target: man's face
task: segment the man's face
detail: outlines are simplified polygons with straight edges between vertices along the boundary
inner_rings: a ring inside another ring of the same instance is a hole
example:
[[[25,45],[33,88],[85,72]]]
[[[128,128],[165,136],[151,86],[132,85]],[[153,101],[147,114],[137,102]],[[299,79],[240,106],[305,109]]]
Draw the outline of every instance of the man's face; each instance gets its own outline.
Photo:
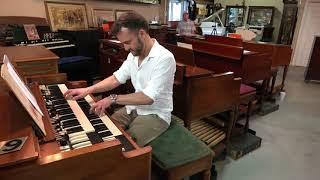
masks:
[[[141,36],[141,32],[137,31],[131,31],[126,28],[122,28],[120,32],[117,35],[118,40],[123,44],[126,51],[130,51],[134,56],[140,56],[142,51],[144,47],[144,43]]]
[[[184,13],[183,16],[183,20],[186,21],[189,19],[189,14],[188,13]]]

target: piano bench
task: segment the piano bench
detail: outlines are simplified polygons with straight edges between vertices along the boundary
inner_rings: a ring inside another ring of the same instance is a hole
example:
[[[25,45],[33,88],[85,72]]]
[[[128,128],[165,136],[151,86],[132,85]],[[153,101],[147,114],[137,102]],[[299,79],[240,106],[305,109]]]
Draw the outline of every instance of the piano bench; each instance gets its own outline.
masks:
[[[251,111],[253,103],[256,99],[256,88],[243,84],[241,84],[240,89],[240,104],[247,107],[246,109],[245,116],[246,118],[244,128],[244,133],[246,133],[248,131],[249,127],[249,121],[251,113]],[[237,113],[240,115],[241,115],[241,113]],[[240,107],[239,110],[241,109]]]
[[[207,146],[184,127],[179,124],[175,119],[177,118],[173,116],[171,124],[167,131],[166,131],[150,143],[152,147],[152,158],[155,168],[160,168],[160,172],[165,172],[165,176],[170,180],[179,180],[185,177],[191,176],[196,174],[201,173],[204,180],[210,180],[210,171],[212,164],[213,153],[209,147]]]
[[[69,57],[65,57],[61,58],[60,59],[58,62],[58,68],[60,73],[67,73],[67,77],[69,81],[85,80],[89,82],[90,86],[92,83],[92,79],[94,72],[94,63],[92,58],[91,57],[81,56],[73,56]]]

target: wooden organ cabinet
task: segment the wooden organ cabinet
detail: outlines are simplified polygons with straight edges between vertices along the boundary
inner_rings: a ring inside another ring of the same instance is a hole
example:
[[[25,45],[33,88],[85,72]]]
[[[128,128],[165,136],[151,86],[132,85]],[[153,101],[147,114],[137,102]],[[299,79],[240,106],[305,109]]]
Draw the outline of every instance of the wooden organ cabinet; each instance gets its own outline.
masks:
[[[8,63],[4,63],[1,70],[0,89],[0,125],[0,180],[31,179],[57,179],[61,180],[74,179],[115,179],[119,180],[132,179],[150,179],[151,175],[151,146],[140,147],[133,141],[129,135],[120,128],[116,123],[109,119],[107,115],[99,116],[89,113],[89,109],[95,98],[89,95],[76,101],[64,99],[63,94],[68,88],[82,87],[84,83],[83,81],[71,82],[66,81],[66,74],[60,74],[24,76],[19,79],[31,82],[29,87],[44,116],[39,115],[39,111],[31,103],[31,98],[27,99],[18,86],[12,75]],[[10,150],[16,143],[18,137],[27,137],[21,149],[10,153],[2,154],[3,150]],[[16,68],[15,58],[12,63]]]
[[[99,55],[100,59],[100,64],[99,62],[100,68],[100,75],[104,77],[107,77],[113,74],[122,64],[126,59],[128,54],[125,50],[123,46],[120,42],[115,40],[104,39],[100,41]]]
[[[10,59],[14,60],[17,66],[23,75],[30,75],[51,74],[58,73],[58,63],[59,57],[49,50],[47,49],[43,46],[14,46],[10,47],[0,47],[0,57],[2,58],[4,54],[7,54]]]

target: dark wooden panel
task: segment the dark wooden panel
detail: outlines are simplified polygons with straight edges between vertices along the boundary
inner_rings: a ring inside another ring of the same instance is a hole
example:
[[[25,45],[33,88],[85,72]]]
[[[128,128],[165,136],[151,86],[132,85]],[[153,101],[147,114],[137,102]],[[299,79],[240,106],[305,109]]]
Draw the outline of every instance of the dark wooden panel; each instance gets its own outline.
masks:
[[[229,45],[243,47],[243,44],[242,39],[232,38],[221,36],[209,35],[205,35],[205,40],[211,42],[216,43]]]
[[[312,53],[310,61],[308,67],[305,79],[308,80],[313,80],[320,81],[320,37],[316,37],[315,43],[314,44]]]
[[[47,20],[44,18],[39,17],[35,17],[17,16],[0,16],[0,24],[16,24],[20,25],[27,24],[34,24],[38,26],[48,26]]]
[[[178,47],[180,46],[165,43],[161,43],[164,47],[168,49],[175,57],[176,62],[177,62],[188,65],[193,66],[195,66],[193,51],[192,49],[182,48],[184,47]]]

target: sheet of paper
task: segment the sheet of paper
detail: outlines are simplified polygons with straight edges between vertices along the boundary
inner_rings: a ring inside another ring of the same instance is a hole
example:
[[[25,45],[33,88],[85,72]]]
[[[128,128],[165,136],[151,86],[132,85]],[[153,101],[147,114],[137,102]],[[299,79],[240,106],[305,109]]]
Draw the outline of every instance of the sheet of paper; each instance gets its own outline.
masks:
[[[182,43],[181,42],[177,42],[177,46],[189,49],[193,49],[192,44]]]
[[[13,79],[20,89],[20,90],[24,95],[31,103],[39,113],[43,116],[43,114],[35,98],[29,89],[21,79],[17,73],[16,72],[13,66],[10,62],[9,58],[5,55],[4,54],[3,63],[7,65],[8,69],[8,71],[10,75]]]

